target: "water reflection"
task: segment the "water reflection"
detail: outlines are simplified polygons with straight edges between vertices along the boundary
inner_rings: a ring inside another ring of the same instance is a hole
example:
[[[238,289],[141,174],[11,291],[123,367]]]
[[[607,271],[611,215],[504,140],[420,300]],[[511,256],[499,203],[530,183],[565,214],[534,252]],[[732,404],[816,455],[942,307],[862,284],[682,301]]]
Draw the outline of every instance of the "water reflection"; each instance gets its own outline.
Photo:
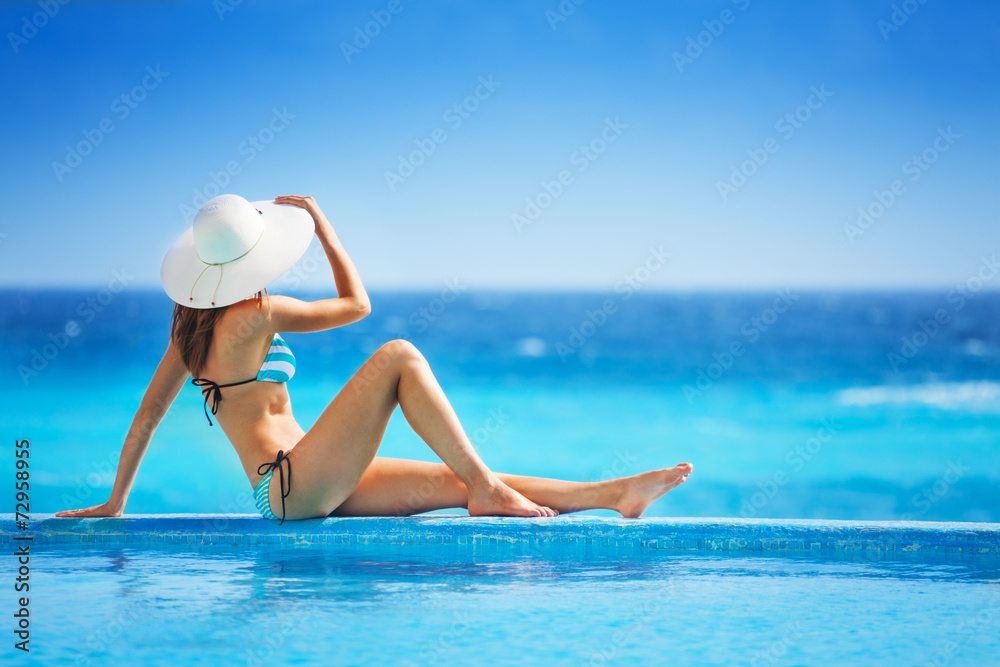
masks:
[[[620,626],[654,647],[667,638],[725,624],[733,627],[734,636],[752,626],[759,633],[781,633],[777,620],[792,606],[800,609],[802,632],[827,632],[834,616],[844,632],[857,630],[851,614],[872,615],[887,605],[896,610],[911,610],[924,633],[938,632],[932,618],[971,617],[1000,599],[999,567],[995,561],[906,557],[893,559],[819,558],[809,555],[739,555],[667,552],[618,553],[551,545],[518,552],[486,548],[400,545],[279,548],[87,547],[48,548],[37,553],[39,632],[46,636],[52,660],[81,660],[80,664],[127,664],[131,647],[184,647],[208,659],[260,665],[280,656],[337,662],[345,657],[399,655],[415,646],[423,653],[438,655],[441,636],[486,652],[500,649],[511,635],[538,632],[539,648],[559,639],[563,650],[587,655],[614,645],[613,629]],[[157,664],[145,655],[140,664]],[[557,630],[541,632],[552,622]]]

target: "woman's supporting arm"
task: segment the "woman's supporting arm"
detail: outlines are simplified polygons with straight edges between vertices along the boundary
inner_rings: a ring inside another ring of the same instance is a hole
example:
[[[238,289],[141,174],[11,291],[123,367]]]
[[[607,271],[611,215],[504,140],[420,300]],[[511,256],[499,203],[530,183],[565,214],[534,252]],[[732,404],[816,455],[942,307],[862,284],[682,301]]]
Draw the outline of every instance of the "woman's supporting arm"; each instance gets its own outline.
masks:
[[[117,473],[110,499],[105,503],[85,509],[71,510],[55,513],[60,517],[117,516],[122,514],[139,466],[148,446],[154,431],[181,389],[188,375],[178,352],[171,342],[158,366],[141,402],[124,442],[118,465]]]

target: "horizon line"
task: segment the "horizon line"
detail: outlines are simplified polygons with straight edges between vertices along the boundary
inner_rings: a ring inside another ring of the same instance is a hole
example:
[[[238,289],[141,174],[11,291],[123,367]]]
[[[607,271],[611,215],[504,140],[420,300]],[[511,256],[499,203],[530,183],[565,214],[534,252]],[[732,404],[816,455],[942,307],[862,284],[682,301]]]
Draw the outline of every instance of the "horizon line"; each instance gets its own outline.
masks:
[[[836,285],[728,286],[724,285],[708,286],[657,286],[641,287],[632,291],[634,296],[645,293],[666,294],[699,293],[761,293],[785,290],[806,293],[859,293],[886,292],[935,293],[956,289],[956,285],[902,285]],[[606,293],[615,292],[614,287],[582,286],[497,286],[486,285],[477,287],[466,287],[459,293]],[[32,285],[0,283],[0,292],[30,291],[45,292],[81,292],[108,289],[107,284],[42,284]],[[369,293],[422,293],[449,290],[439,285],[413,286],[379,286],[368,288]],[[113,291],[120,292],[144,293],[157,292],[168,298],[161,286],[154,284],[133,285]],[[311,295],[337,293],[334,286],[330,290],[316,289],[291,289],[275,290],[274,293],[282,293]],[[983,285],[977,292],[1000,293],[1000,286]]]

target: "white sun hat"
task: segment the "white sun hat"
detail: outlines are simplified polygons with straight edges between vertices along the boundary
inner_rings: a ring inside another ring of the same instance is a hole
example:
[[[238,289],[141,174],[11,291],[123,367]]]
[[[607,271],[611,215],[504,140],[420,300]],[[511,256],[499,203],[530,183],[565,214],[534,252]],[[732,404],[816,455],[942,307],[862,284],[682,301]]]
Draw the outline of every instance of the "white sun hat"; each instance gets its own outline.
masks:
[[[208,309],[231,305],[255,294],[294,265],[306,251],[314,235],[314,223],[310,214],[300,207],[276,204],[271,201],[249,202],[239,195],[225,194],[210,199],[199,209],[192,226],[177,240],[166,254],[161,269],[161,281],[169,297],[178,304],[198,309]]]

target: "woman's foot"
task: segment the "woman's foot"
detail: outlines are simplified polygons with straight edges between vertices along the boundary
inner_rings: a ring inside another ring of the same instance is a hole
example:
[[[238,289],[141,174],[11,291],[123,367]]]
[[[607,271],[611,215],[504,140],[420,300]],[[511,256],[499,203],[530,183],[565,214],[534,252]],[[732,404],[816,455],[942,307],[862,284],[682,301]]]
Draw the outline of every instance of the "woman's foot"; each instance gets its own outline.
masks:
[[[525,497],[499,480],[478,491],[469,490],[468,511],[471,516],[511,516],[534,517],[552,517],[559,513],[550,508],[536,504]]]
[[[617,509],[625,518],[638,518],[643,514],[651,503],[686,480],[687,476],[692,472],[693,468],[690,463],[682,463],[672,468],[657,470],[644,473],[621,479],[625,487],[617,504]]]

